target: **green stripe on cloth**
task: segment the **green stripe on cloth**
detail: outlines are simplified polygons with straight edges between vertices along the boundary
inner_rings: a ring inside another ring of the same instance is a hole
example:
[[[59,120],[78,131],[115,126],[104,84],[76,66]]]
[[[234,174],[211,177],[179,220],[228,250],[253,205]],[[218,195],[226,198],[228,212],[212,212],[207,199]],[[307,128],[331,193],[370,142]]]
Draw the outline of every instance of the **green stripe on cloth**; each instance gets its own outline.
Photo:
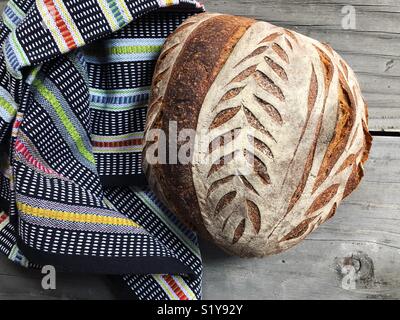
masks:
[[[94,47],[86,50],[86,54],[92,56],[100,56],[98,55],[104,56],[106,53],[106,56],[111,55],[138,54],[153,53],[157,53],[161,51],[162,47],[162,45],[142,45],[140,46],[114,46],[107,48],[103,48],[100,52]]]
[[[127,96],[134,94],[134,93],[143,92],[149,91],[151,88],[150,86],[145,86],[136,88],[120,89],[105,89],[93,88],[89,88],[91,94],[92,93],[96,93],[106,95],[112,94],[125,95],[129,95]]]
[[[152,53],[161,51],[162,47],[161,45],[146,45],[144,46],[118,46],[110,48],[108,50],[110,54],[128,54],[147,53]]]
[[[14,105],[13,105],[3,97],[1,95],[0,98],[0,107],[8,113],[10,117],[12,117],[16,115],[16,109]]]
[[[82,155],[90,162],[94,164],[95,160],[93,155],[91,151],[87,150],[84,144],[83,139],[77,130],[74,126],[69,119],[62,106],[57,99],[53,94],[40,80],[36,79],[33,83],[33,85],[44,98],[52,105],[58,116],[72,138],[75,143],[77,148]]]
[[[25,15],[24,11],[20,9],[18,5],[16,5],[16,4],[13,0],[9,0],[7,4],[7,6],[11,8],[16,15],[21,19],[25,17]]]

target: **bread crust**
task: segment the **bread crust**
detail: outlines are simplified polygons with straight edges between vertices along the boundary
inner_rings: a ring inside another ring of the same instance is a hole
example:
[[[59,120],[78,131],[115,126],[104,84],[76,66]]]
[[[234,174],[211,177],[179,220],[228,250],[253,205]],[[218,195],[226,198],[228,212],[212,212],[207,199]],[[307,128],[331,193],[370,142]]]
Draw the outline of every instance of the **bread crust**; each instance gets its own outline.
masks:
[[[329,46],[289,30],[246,18],[215,14],[201,14],[187,20],[167,41],[156,68],[146,131],[158,128],[167,133],[171,121],[176,122],[178,132],[188,128],[197,130],[196,140],[210,140],[210,144],[195,144],[192,162],[188,164],[147,164],[145,155],[144,167],[152,188],[160,198],[180,219],[229,253],[245,257],[274,254],[287,249],[298,243],[322,223],[333,216],[341,200],[349,195],[359,184],[363,175],[363,165],[367,159],[371,147],[372,139],[368,131],[368,111],[354,73],[344,60]],[[146,141],[144,152],[154,145],[154,141]],[[178,151],[186,141],[177,141]],[[242,173],[242,164],[251,171]],[[174,143],[167,135],[167,141]]]
[[[202,103],[211,85],[237,42],[254,21],[246,18],[204,13],[196,16],[185,23],[168,40],[162,52],[166,53],[172,47],[184,41],[183,45],[175,55],[173,60],[166,65],[162,60],[158,60],[152,86],[153,90],[150,101],[149,119],[154,118],[154,121],[147,124],[148,130],[157,128],[168,134],[170,121],[177,122],[178,131],[187,128],[195,128]],[[172,211],[176,213],[185,224],[195,229],[207,238],[212,238],[203,226],[202,217],[197,201],[193,197],[195,190],[192,178],[191,164],[184,165],[178,164],[159,164],[151,167],[145,166],[145,170],[154,189],[159,196]],[[160,76],[167,79],[166,70],[171,72],[168,78],[169,82],[163,89],[159,89]],[[154,115],[155,111],[154,103],[158,103],[158,114]],[[146,141],[144,151],[150,143]],[[174,138],[167,136],[167,142]],[[183,143],[177,142],[179,148]],[[157,181],[153,181],[153,177],[157,177]]]

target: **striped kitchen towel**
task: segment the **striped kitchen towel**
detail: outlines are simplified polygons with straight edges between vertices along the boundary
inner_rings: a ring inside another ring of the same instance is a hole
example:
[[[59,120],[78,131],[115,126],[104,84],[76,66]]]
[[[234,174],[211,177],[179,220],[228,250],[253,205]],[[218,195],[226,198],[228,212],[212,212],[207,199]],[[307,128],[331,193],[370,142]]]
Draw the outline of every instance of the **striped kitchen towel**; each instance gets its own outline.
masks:
[[[53,265],[60,271],[120,275],[137,299],[201,299],[202,264],[196,235],[179,222],[148,188],[141,169],[141,152],[146,113],[152,76],[157,58],[165,39],[188,17],[204,10],[195,0],[10,0],[4,10],[0,30],[0,131],[0,251],[14,261],[26,267]]]

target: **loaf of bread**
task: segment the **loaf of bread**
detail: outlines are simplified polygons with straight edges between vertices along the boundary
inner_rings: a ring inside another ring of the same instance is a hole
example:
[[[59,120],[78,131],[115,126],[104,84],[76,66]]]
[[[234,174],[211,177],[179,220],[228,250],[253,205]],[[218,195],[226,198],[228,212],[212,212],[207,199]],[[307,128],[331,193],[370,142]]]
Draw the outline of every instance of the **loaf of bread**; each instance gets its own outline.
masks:
[[[242,257],[261,256],[278,253],[298,243],[325,221],[333,216],[340,202],[357,187],[363,175],[363,163],[367,160],[372,140],[367,127],[367,108],[354,73],[346,63],[330,46],[284,28],[242,17],[204,13],[188,19],[168,39],[156,66],[148,114],[143,158],[145,171],[151,186],[161,200],[184,222],[228,252]],[[194,137],[182,133],[194,131]],[[154,132],[165,132],[164,138]],[[191,161],[180,161],[187,155]],[[177,134],[170,132],[175,125]],[[178,157],[171,157],[174,151]]]

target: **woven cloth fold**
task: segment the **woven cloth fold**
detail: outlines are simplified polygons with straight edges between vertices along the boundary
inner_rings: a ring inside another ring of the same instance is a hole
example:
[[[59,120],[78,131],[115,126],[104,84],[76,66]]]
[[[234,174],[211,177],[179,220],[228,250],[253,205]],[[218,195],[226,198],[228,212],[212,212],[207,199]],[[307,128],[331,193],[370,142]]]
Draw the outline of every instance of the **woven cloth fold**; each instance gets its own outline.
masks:
[[[166,37],[191,15],[204,10],[195,0],[13,0],[6,5],[0,27],[0,126],[0,251],[10,259],[26,267],[55,266],[57,271],[94,273],[120,275],[135,297],[142,299],[201,299],[202,266],[196,234],[182,225],[148,188],[141,169],[141,148],[151,81],[156,61]]]

